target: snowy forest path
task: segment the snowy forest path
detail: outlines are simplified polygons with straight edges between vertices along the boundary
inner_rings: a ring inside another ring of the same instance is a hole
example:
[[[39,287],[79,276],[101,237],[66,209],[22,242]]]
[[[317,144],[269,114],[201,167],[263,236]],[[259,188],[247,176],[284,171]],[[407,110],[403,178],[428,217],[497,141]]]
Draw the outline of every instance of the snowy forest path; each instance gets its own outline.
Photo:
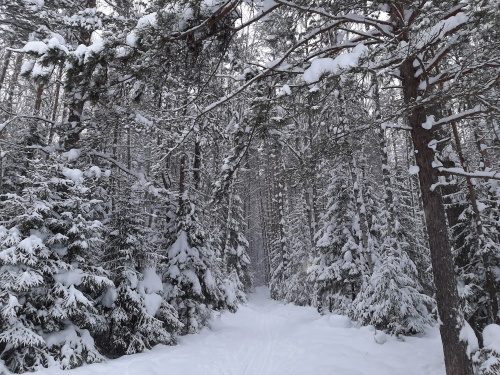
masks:
[[[408,337],[403,342],[389,336],[383,346],[374,341],[374,330],[370,327],[353,328],[348,318],[336,315],[320,316],[314,308],[285,305],[270,299],[266,288],[260,287],[249,298],[248,303],[240,308],[236,314],[224,313],[211,321],[210,328],[198,334],[181,337],[178,345],[173,347],[159,346],[148,352],[124,357],[101,364],[88,365],[68,372],[54,369],[43,370],[40,374],[89,375],[295,375],[445,375],[442,350],[437,327],[423,337]]]

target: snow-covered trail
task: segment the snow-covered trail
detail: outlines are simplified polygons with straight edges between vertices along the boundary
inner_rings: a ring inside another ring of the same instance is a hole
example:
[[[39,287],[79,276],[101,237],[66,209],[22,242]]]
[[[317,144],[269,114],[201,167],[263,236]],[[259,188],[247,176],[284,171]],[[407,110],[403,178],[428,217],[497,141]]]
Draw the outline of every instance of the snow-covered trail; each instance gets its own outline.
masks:
[[[206,329],[200,334],[186,336],[179,339],[179,345],[172,347],[159,346],[148,352],[124,357],[101,364],[86,366],[67,372],[54,369],[42,370],[39,374],[75,375],[79,374],[134,375],[342,375],[445,375],[442,351],[438,331],[434,329],[424,337],[411,337],[402,342],[391,337],[382,345],[375,343],[373,330],[368,327],[352,328],[348,319],[340,316],[320,316],[314,308],[285,305],[269,299],[267,289],[258,288],[249,298],[248,303],[235,314],[225,313],[213,321],[210,330]]]

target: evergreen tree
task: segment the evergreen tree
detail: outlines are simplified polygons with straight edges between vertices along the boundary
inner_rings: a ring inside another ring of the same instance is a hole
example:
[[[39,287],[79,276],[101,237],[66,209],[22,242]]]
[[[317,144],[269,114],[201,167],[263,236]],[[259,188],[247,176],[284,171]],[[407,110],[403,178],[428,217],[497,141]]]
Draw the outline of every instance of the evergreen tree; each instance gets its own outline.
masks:
[[[94,215],[94,209],[98,202],[88,197],[89,192],[80,170],[67,168],[60,164],[48,164],[38,159],[33,159],[30,166],[30,178],[22,177],[24,188],[21,195],[9,194],[2,203],[3,217],[7,218],[7,226],[2,228],[1,270],[0,274],[3,306],[1,341],[5,344],[1,357],[12,371],[19,372],[33,370],[52,365],[68,368],[103,360],[94,343],[91,333],[106,329],[106,319],[100,314],[96,300],[105,289],[113,285],[105,270],[98,265],[102,243],[102,226]]]
[[[187,156],[182,156],[179,204],[175,216],[176,230],[166,251],[166,258],[163,265],[163,278],[165,285],[165,299],[178,311],[179,320],[183,324],[182,333],[191,333],[196,332],[206,325],[211,315],[212,311],[236,305],[236,300],[227,299],[225,293],[221,291],[222,275],[220,260],[217,256],[216,250],[212,246],[198,218],[197,207],[191,200],[189,194],[189,186],[186,181],[187,175]]]
[[[131,354],[149,349],[158,344],[175,344],[174,334],[181,325],[177,318],[177,313],[174,309],[163,297],[163,287],[161,279],[156,273],[155,269],[159,262],[157,248],[159,246],[158,237],[145,223],[141,205],[140,192],[129,193],[123,192],[120,198],[115,199],[115,208],[110,218],[110,231],[106,239],[106,267],[111,270],[116,288],[108,289],[102,300],[109,323],[109,330],[102,336],[101,345],[112,355]]]
[[[242,202],[240,197],[232,190],[228,198],[229,200],[227,212],[227,221],[224,230],[226,238],[225,245],[223,251],[224,257],[223,261],[228,270],[226,272],[229,276],[229,285],[236,285],[236,297],[238,301],[243,302],[246,300],[246,293],[250,292],[252,285],[252,278],[250,272],[250,259],[247,252],[249,244],[244,234],[242,226],[245,224],[243,216]]]
[[[318,233],[316,246],[318,254],[310,270],[309,280],[314,284],[317,292],[316,303],[319,310],[324,312],[328,311],[346,315],[350,310],[351,304],[359,291],[361,285],[362,277],[366,272],[366,262],[364,258],[363,250],[360,246],[358,235],[359,227],[359,217],[356,212],[353,190],[349,176],[336,170],[332,176],[332,182],[328,189],[330,198],[327,211],[320,220],[321,229]]]
[[[390,238],[382,243],[380,264],[376,266],[372,274],[363,286],[353,302],[352,317],[364,324],[370,324],[381,330],[385,330],[394,334],[412,334],[423,332],[433,321],[432,315],[429,313],[428,306],[432,306],[434,302],[432,298],[422,293],[422,288],[418,281],[418,271],[415,265],[406,252],[407,243],[400,236],[397,242]]]

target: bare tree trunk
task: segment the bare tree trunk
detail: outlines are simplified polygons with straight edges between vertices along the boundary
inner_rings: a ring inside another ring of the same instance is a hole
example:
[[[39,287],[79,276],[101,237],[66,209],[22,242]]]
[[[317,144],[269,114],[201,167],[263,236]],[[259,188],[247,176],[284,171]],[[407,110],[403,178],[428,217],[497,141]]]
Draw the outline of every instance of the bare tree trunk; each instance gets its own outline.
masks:
[[[0,89],[1,91],[4,82],[9,64],[10,63],[10,59],[12,52],[11,50],[7,49],[5,53],[4,59],[1,71],[0,72]]]
[[[419,169],[419,180],[425,216],[430,249],[437,303],[440,318],[442,322],[440,329],[444,352],[447,375],[473,375],[472,367],[466,352],[466,343],[460,340],[460,331],[465,324],[459,301],[453,258],[448,233],[445,210],[440,192],[431,187],[438,179],[438,172],[432,165],[434,158],[433,150],[427,146],[433,138],[433,132],[423,128],[422,125],[427,119],[425,107],[415,106],[409,114],[408,121],[411,128],[412,140],[416,154],[416,162]],[[401,66],[402,83],[405,103],[410,104],[418,97],[419,80],[415,76],[416,70],[412,64],[412,60],[408,59]]]
[[[184,152],[181,156],[179,166],[179,208],[181,211],[185,208],[184,195],[186,191],[186,179],[187,157],[185,153]]]
[[[62,69],[62,65],[59,69],[56,82],[54,96],[54,100],[51,112],[51,121],[55,122],[57,119],[57,115],[59,108],[60,93],[61,85],[60,80],[61,80],[63,68]],[[51,144],[53,140],[55,129],[55,125],[54,123],[50,125],[50,127],[47,139],[47,144]]]
[[[42,97],[44,89],[43,85],[39,85],[37,89],[35,102],[34,113],[36,115],[38,115],[40,112],[42,101]]]
[[[384,199],[385,207],[390,216],[388,219],[388,234],[390,234],[392,225],[393,215],[393,198],[391,186],[389,166],[388,152],[385,129],[379,128],[379,144],[381,155],[382,172],[384,189]],[[375,115],[377,122],[381,120],[381,110],[379,90],[379,83],[375,74],[372,75],[373,96],[375,107]]]
[[[200,173],[201,163],[201,147],[200,142],[196,139],[194,146],[194,151],[193,172],[193,179],[194,187],[197,191],[200,187],[201,177]]]
[[[12,113],[13,111],[14,95],[15,89],[18,83],[18,80],[21,68],[23,56],[22,54],[17,54],[14,67],[14,71],[11,77],[10,81],[9,90],[6,109],[7,108],[7,113]]]
[[[0,92],[1,94],[1,89],[5,80],[6,75],[8,67],[10,62],[11,52],[10,50],[6,50],[3,64],[2,69],[0,72]],[[4,158],[5,154],[3,150],[3,142],[0,142],[0,194],[3,194],[3,185],[4,163]],[[4,140],[5,136],[4,129],[0,130],[0,141]],[[9,114],[6,114],[6,118],[8,118]],[[0,116],[0,121],[2,120],[2,116]],[[20,63],[19,66],[20,69]],[[16,79],[17,82],[17,76]]]
[[[129,125],[127,128],[127,167],[130,171],[132,165],[131,146],[132,148],[131,132],[131,128]]]

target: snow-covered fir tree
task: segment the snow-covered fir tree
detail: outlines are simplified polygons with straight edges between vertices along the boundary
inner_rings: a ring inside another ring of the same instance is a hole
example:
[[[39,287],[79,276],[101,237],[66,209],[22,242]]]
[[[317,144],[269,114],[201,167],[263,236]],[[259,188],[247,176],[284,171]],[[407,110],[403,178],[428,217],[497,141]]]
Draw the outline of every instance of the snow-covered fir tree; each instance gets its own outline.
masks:
[[[316,303],[319,311],[346,314],[350,311],[351,304],[359,291],[363,277],[366,273],[366,262],[363,249],[358,237],[359,229],[359,216],[356,211],[355,198],[350,174],[334,172],[331,177],[332,180],[328,188],[329,203],[327,211],[320,220],[320,230],[317,235],[317,256],[309,270],[309,279],[315,286],[316,294]]]
[[[186,333],[196,332],[206,325],[211,315],[212,311],[236,306],[237,300],[230,295],[228,296],[222,287],[222,277],[221,260],[217,256],[217,249],[213,248],[207,234],[199,220],[196,204],[191,200],[188,181],[187,157],[185,154],[181,160],[181,180],[178,205],[174,220],[175,226],[175,231],[170,239],[171,243],[165,250],[165,259],[162,264],[163,272],[164,290],[166,301],[170,303],[178,313],[179,320],[183,325],[181,332]]]
[[[402,192],[406,189],[402,186],[395,187],[397,179],[389,164],[385,131],[381,130],[379,135],[382,152],[383,178],[382,199],[378,198],[377,204],[372,200],[372,206],[377,208],[372,213],[370,229],[375,241],[377,260],[373,261],[371,273],[364,278],[360,292],[353,302],[350,314],[354,319],[368,325],[373,325],[378,329],[387,331],[393,334],[413,334],[425,331],[434,320],[429,310],[434,306],[434,300],[429,296],[423,293],[423,288],[420,282],[421,278],[415,262],[411,258],[409,252],[411,242],[416,243],[410,234],[415,230],[410,226],[414,221],[408,219],[402,222],[401,218],[406,216],[402,200]]]
[[[246,293],[250,292],[253,283],[250,271],[250,259],[248,255],[248,250],[249,244],[245,236],[243,227],[245,224],[243,216],[243,212],[242,201],[240,197],[232,188],[229,193],[228,200],[226,225],[224,229],[225,235],[225,243],[222,251],[224,264],[227,268],[226,274],[229,274],[229,280],[228,287],[232,286],[236,286],[236,298],[241,302],[245,301],[246,297]]]
[[[289,215],[289,220],[286,221],[285,230],[286,236],[289,240],[289,250],[287,256],[287,265],[284,271],[286,282],[283,286],[282,299],[287,302],[291,302],[298,305],[310,305],[312,301],[313,285],[309,282],[307,273],[308,267],[312,262],[314,257],[311,251],[313,247],[310,242],[309,229],[304,223],[307,222],[306,213],[304,209],[304,196],[299,196],[293,211]]]
[[[106,268],[111,270],[114,283],[116,287],[109,288],[103,296],[102,301],[110,327],[101,337],[101,344],[107,352],[113,355],[131,354],[149,349],[158,344],[170,344],[175,343],[175,334],[181,325],[177,318],[177,312],[163,297],[163,286],[161,278],[156,272],[159,262],[158,248],[159,244],[159,236],[146,224],[141,197],[145,194],[140,191],[123,192],[115,201],[109,224],[110,233],[106,236],[105,256]]]
[[[91,198],[91,188],[86,186],[82,171],[65,167],[63,163],[51,163],[38,159],[31,159],[29,168],[30,178],[21,177],[24,187],[20,194],[8,194],[2,204],[2,216],[7,224],[2,229],[1,271],[0,275],[2,295],[2,332],[0,339],[4,345],[1,357],[12,371],[21,372],[55,365],[64,368],[72,368],[84,364],[103,360],[92,338],[92,333],[105,330],[107,324],[98,307],[97,299],[105,289],[113,285],[105,269],[100,266],[102,239],[102,224],[95,215],[95,207],[99,202]]]

